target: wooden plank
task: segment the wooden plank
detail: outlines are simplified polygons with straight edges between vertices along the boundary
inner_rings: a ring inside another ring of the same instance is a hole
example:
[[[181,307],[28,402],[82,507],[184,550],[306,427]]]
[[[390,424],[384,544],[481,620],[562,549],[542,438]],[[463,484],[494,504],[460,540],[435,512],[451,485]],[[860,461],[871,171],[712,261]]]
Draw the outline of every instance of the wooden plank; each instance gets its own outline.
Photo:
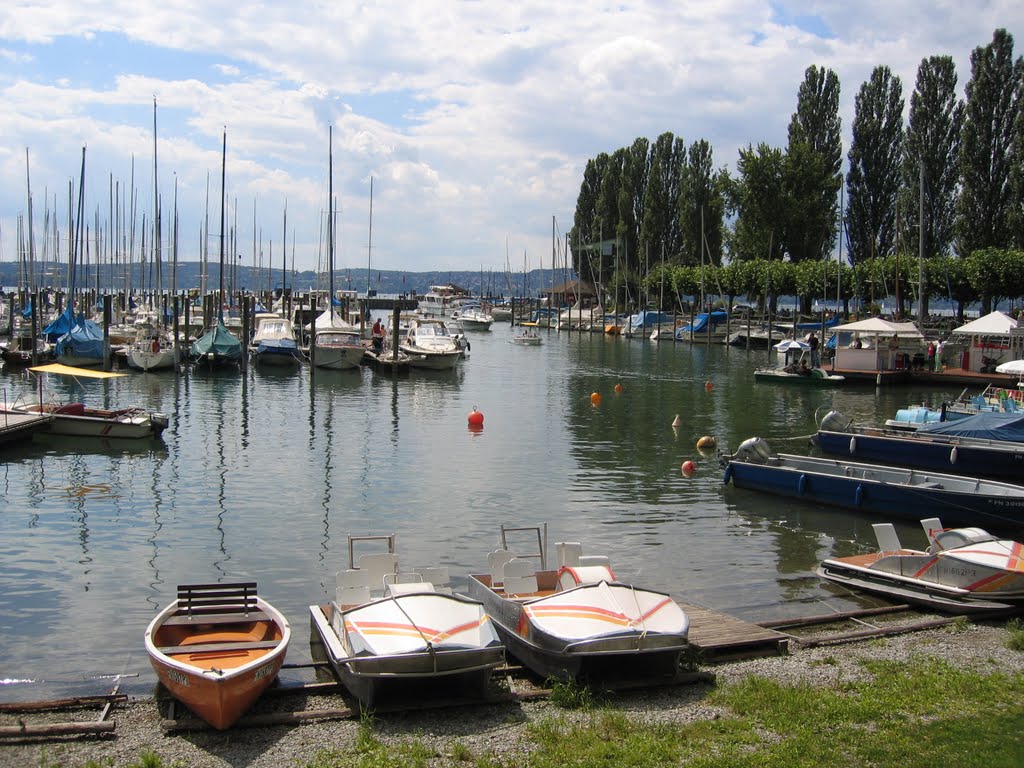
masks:
[[[24,723],[14,726],[0,726],[0,738],[36,737],[45,736],[73,735],[107,733],[114,732],[116,725],[114,721],[85,721],[81,722],[54,723],[42,725],[29,725]]]
[[[162,626],[188,625],[213,624],[240,623],[263,621],[269,621],[271,617],[263,611],[250,610],[247,614],[242,612],[234,613],[210,613],[176,614],[169,617],[163,622]]]
[[[282,640],[273,640],[269,641],[250,641],[214,643],[158,647],[159,651],[166,655],[177,654],[191,654],[209,652],[232,652],[267,649],[271,649],[279,646]]]
[[[128,697],[126,694],[104,694],[39,701],[0,703],[0,712],[26,712],[55,710],[94,706],[111,702],[120,702],[127,701]]]
[[[767,655],[779,655],[787,652],[789,637],[782,633],[700,606],[677,601],[690,618],[689,643],[709,661],[717,661],[726,659],[749,658]]]

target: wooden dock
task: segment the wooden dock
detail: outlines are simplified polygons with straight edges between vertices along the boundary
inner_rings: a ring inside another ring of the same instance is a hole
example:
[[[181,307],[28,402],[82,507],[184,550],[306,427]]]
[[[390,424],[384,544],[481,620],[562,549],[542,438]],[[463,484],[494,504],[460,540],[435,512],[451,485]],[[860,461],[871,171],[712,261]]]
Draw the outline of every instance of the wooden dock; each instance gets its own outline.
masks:
[[[27,442],[31,440],[32,434],[47,427],[53,416],[48,414],[18,414],[2,412],[0,416],[0,444],[6,444],[18,442]]]
[[[677,601],[690,618],[689,642],[700,653],[702,661],[710,663],[768,656],[783,655],[788,653],[789,635],[700,606]]]

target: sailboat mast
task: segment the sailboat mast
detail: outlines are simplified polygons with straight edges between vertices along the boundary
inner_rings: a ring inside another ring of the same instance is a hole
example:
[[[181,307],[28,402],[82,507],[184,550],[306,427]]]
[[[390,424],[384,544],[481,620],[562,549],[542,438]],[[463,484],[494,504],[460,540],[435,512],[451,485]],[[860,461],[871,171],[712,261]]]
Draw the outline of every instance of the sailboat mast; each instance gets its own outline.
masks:
[[[222,185],[221,200],[219,256],[220,257],[218,313],[218,318],[219,322],[223,323],[224,284],[224,270],[225,248],[224,230],[225,224],[225,201],[226,193],[225,189],[226,175],[226,127],[223,132],[222,147],[222,170],[221,179]]]
[[[153,237],[155,277],[155,287],[156,295],[153,300],[154,309],[159,304],[162,287],[160,260],[161,256],[160,227],[160,217],[158,197],[157,152],[157,127],[156,116],[157,104],[154,96],[153,105],[153,202],[154,207],[153,222]]]
[[[333,210],[333,127],[329,125],[329,186],[327,230],[328,246],[328,281],[329,291],[328,304],[329,316],[333,326],[334,274],[334,233]]]
[[[368,251],[367,286],[367,299],[370,295],[370,291],[372,248],[372,223],[373,201],[373,176],[370,179],[370,193],[369,216]]]

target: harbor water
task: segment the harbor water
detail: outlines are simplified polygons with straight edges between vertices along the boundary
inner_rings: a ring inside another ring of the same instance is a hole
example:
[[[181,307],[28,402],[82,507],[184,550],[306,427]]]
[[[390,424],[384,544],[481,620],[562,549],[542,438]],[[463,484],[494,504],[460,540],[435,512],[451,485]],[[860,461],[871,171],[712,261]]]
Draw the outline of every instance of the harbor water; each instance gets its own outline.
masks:
[[[821,613],[865,604],[814,576],[821,558],[863,550],[874,544],[869,517],[722,487],[718,456],[695,449],[699,437],[710,435],[728,452],[749,436],[763,436],[776,451],[806,453],[817,415],[834,406],[859,423],[878,423],[910,403],[935,405],[960,393],[854,384],[822,390],[753,381],[752,371],[774,352],[539,330],[545,341],[535,348],[509,344],[512,328],[496,325],[489,333],[470,333],[471,351],[453,372],[414,371],[396,379],[368,369],[344,372],[260,369],[224,372],[197,369],[95,381],[45,377],[44,395],[107,407],[138,406],[167,413],[171,423],[161,440],[111,442],[51,436],[1,449],[0,471],[0,700],[37,699],[79,691],[100,692],[109,676],[126,675],[120,690],[147,694],[155,683],[143,647],[143,629],[182,583],[250,581],[291,620],[294,636],[288,662],[309,660],[308,606],[333,597],[336,571],[347,567],[347,534],[395,534],[403,565],[448,565],[457,592],[468,573],[485,571],[487,553],[498,546],[500,526],[548,525],[549,542],[580,541],[586,554],[608,554],[619,578],[668,592],[676,598],[754,620]],[[34,388],[34,376],[6,369],[0,377],[7,400]],[[482,430],[470,430],[467,417],[475,406],[485,417]],[[919,528],[900,525],[907,542],[924,544]],[[697,463],[692,478],[679,471],[686,459]]]

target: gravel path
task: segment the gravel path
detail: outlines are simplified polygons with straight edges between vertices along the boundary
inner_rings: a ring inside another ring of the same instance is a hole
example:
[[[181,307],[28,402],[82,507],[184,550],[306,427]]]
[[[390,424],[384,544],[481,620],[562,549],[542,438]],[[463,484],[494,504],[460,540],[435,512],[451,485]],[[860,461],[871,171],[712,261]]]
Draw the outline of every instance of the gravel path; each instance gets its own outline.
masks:
[[[111,737],[79,737],[0,744],[0,765],[14,768],[19,766],[78,768],[91,759],[106,765],[123,766],[138,761],[143,750],[153,749],[168,767],[174,763],[192,768],[273,768],[306,765],[320,748],[350,748],[359,728],[356,720],[327,721],[290,726],[164,734],[160,727],[161,715],[153,699],[137,699],[115,708],[112,715],[118,727]],[[708,666],[720,687],[752,674],[784,681],[809,681],[825,685],[862,675],[858,661],[865,658],[907,661],[924,654],[983,673],[1024,674],[1024,653],[1007,649],[1007,632],[1001,624],[937,629],[868,642],[792,650],[790,655]],[[474,755],[493,754],[512,757],[525,751],[524,725],[553,713],[565,713],[544,700],[377,716],[374,733],[385,742],[415,739],[436,752],[435,766],[464,765],[453,757],[453,745],[460,744]],[[682,723],[720,715],[705,701],[710,685],[699,684],[616,694],[614,705],[643,719]],[[340,708],[346,705],[339,696],[310,696],[306,702],[306,709]],[[94,719],[95,709],[78,714],[60,713],[52,719]],[[14,716],[4,715],[0,721],[7,725],[17,722]],[[294,697],[287,697],[288,706],[297,706]],[[28,721],[36,724],[42,720],[34,715]]]

